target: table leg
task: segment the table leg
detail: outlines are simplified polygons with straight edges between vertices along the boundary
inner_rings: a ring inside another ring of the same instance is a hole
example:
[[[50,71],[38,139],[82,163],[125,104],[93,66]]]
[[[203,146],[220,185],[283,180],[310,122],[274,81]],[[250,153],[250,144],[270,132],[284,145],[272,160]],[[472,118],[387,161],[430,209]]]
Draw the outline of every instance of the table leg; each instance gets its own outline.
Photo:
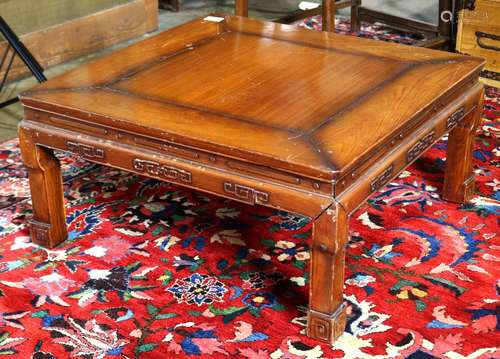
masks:
[[[313,240],[311,254],[310,287],[309,309],[307,331],[309,337],[333,343],[344,331],[346,322],[346,310],[343,301],[344,270],[345,258],[345,247],[348,237],[348,217],[344,209],[339,204],[335,204],[319,216],[313,224]]]
[[[473,162],[473,153],[476,129],[482,113],[482,100],[475,110],[470,113],[461,121],[457,127],[450,132],[448,142],[446,165],[443,192],[443,199],[457,203],[464,203],[470,199],[474,191]]]
[[[361,0],[351,0],[351,32],[359,32],[360,30],[360,20],[358,16],[358,9],[361,5]]]
[[[36,145],[31,137],[30,133],[21,126],[19,130],[20,147],[23,161],[28,170],[33,210],[33,218],[30,222],[30,231],[33,242],[49,248],[53,248],[62,242],[67,238],[66,218],[64,206],[62,178],[59,161],[54,155],[53,150]]]
[[[334,32],[335,30],[335,0],[323,0],[322,5],[322,30],[325,31],[330,32]]]
[[[236,0],[235,7],[235,13],[237,16],[248,17],[249,12],[248,1],[249,0]]]

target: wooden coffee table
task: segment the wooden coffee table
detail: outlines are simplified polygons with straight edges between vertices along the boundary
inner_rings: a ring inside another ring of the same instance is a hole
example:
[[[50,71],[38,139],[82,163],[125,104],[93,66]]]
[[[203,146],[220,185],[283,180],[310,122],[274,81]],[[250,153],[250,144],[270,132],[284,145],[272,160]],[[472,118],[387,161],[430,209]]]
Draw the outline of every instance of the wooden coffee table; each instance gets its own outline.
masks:
[[[482,88],[477,79],[484,62],[477,58],[314,31],[238,17],[227,16],[196,20],[141,42],[60,76],[20,95],[26,114],[19,128],[22,155],[29,172],[34,214],[30,223],[33,242],[53,248],[67,237],[60,167],[52,149],[69,151],[94,162],[254,205],[261,205],[309,216],[314,222],[311,263],[308,335],[332,343],[344,330],[346,315],[343,303],[344,262],[349,216],[369,196],[396,176],[444,134],[450,132],[443,197],[454,202],[464,202],[473,194],[472,155],[474,133],[481,111]]]

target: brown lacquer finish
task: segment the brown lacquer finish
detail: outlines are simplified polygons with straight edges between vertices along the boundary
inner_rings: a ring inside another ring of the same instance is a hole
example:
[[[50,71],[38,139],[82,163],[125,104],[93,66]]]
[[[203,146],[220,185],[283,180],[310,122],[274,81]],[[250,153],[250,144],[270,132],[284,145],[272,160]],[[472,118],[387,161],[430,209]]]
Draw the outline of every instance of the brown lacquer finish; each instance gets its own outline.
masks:
[[[382,187],[416,159],[444,134],[451,133],[444,193],[446,199],[462,202],[472,193],[471,155],[474,131],[480,111],[481,86],[476,82],[483,62],[475,58],[306,30],[295,27],[231,16],[222,16],[221,21],[197,20],[168,31],[69,72],[21,94],[26,116],[19,129],[23,158],[29,171],[34,213],[31,225],[33,240],[52,248],[67,238],[60,169],[52,149],[68,151],[94,162],[247,203],[285,210],[311,217],[314,221],[311,267],[310,305],[308,335],[331,343],[343,332],[345,317],[342,295],[345,249],[348,238],[348,217],[372,193]]]
[[[235,14],[238,16],[244,16],[244,17],[248,16],[248,0],[236,0],[235,5]]]
[[[30,229],[32,240],[36,243],[50,248],[54,247],[66,239],[67,235],[66,218],[64,205],[62,179],[59,161],[55,156],[52,149],[43,147],[37,145],[33,136],[21,129],[19,132],[19,139],[23,162],[28,169],[34,215],[30,223]]]
[[[449,201],[459,203],[463,203],[471,199],[474,192],[474,182],[472,170],[472,157],[474,142],[474,136],[476,128],[481,117],[481,110],[482,106],[478,106],[475,110],[471,112],[461,121],[456,126],[449,134],[448,142],[445,178],[443,190],[443,198]],[[461,115],[462,111],[458,110],[457,114]]]

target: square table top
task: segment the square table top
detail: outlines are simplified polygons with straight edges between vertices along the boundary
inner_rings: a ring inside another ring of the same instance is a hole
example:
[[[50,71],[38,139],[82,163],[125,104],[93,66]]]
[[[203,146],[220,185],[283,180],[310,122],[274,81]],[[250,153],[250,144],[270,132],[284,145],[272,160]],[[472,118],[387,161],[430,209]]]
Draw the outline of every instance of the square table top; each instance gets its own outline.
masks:
[[[357,164],[401,129],[415,124],[416,119],[459,86],[475,80],[484,60],[449,53],[303,29],[293,26],[231,16],[218,18],[199,19],[160,34],[75,69],[21,94],[21,101],[25,106],[66,115],[83,122],[122,130],[310,177],[328,180],[335,179]]]

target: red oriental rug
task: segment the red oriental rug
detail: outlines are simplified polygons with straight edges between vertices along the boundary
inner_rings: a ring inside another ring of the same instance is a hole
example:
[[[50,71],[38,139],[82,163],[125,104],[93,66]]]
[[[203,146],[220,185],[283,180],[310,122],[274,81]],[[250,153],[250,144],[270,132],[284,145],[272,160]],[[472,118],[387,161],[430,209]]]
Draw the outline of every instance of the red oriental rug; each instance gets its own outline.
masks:
[[[395,42],[410,45],[412,45],[419,41],[427,40],[421,35],[408,32],[403,32],[378,23],[373,24],[364,22],[361,22],[360,27],[360,31],[356,33],[351,32],[350,20],[343,16],[335,15],[335,32],[344,35],[350,35],[384,41]],[[318,15],[301,20],[295,23],[297,25],[312,30],[322,31],[322,16]]]
[[[351,219],[351,241],[348,249],[345,294],[349,315],[346,333],[331,347],[309,339],[304,335],[308,280],[308,266],[311,226],[306,218],[260,207],[252,207],[85,162],[61,153],[68,213],[69,240],[55,250],[47,250],[31,243],[24,223],[31,213],[26,172],[20,161],[16,140],[0,144],[0,354],[17,358],[143,358],[226,357],[288,359],[342,358],[500,358],[500,90],[489,88],[486,92],[486,106],[474,153],[475,172],[477,176],[476,195],[471,203],[461,206],[442,201],[439,196],[442,187],[446,139],[442,140],[399,177],[375,195]]]

